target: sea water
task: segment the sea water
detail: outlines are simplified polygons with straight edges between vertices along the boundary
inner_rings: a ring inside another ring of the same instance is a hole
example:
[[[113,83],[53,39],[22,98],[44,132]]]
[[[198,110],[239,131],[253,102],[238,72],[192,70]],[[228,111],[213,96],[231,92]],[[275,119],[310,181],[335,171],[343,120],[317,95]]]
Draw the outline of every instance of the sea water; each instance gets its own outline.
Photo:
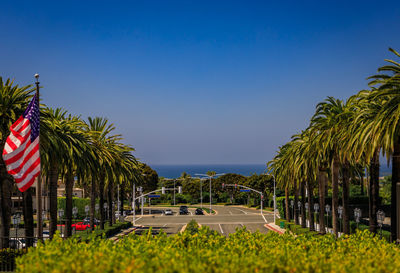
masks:
[[[206,165],[208,164],[200,165],[158,165],[154,164],[149,166],[152,168],[158,173],[159,177],[170,178],[179,178],[184,171],[192,176],[198,176],[195,174],[204,174],[208,171],[214,171],[217,173],[231,173],[240,174],[246,176],[250,176],[255,173],[258,174],[264,173],[266,170],[266,164],[214,164]]]

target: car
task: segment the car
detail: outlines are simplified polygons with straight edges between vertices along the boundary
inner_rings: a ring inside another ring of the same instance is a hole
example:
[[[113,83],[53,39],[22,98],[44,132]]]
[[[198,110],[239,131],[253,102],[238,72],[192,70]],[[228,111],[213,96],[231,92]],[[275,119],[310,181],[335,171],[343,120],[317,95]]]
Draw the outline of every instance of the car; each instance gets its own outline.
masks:
[[[13,249],[22,249],[26,248],[26,243],[24,238],[10,238],[9,243],[9,247]]]
[[[46,240],[50,238],[50,232],[48,231],[43,231],[43,240]]]
[[[100,220],[99,220],[95,218],[94,219],[94,223],[95,225],[99,225],[100,224]],[[85,217],[83,221],[86,222],[90,223],[90,219],[88,216],[86,219]]]
[[[180,206],[179,210],[179,214],[181,215],[185,215],[189,214],[188,207],[186,206]]]
[[[203,209],[199,208],[198,207],[195,211],[195,214],[198,215],[204,215]]]
[[[78,222],[74,224],[70,225],[77,231],[83,231],[89,228],[90,228],[90,218],[85,218],[82,222]],[[94,219],[95,227],[98,225],[99,225],[100,221],[96,219]]]
[[[165,215],[173,215],[173,211],[170,209],[166,209],[164,212]]]

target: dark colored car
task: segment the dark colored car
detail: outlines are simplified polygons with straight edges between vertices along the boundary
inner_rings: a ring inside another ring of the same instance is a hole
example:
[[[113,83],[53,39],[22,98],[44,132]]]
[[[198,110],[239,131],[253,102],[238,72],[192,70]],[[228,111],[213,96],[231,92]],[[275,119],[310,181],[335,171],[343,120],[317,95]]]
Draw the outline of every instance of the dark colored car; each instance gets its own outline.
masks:
[[[94,224],[96,225],[100,225],[100,220],[99,220],[95,218],[94,219]],[[85,218],[83,221],[90,224],[90,218]]]
[[[185,215],[189,214],[188,207],[186,206],[180,206],[179,210],[179,214],[181,215]]]
[[[197,208],[195,211],[195,214],[198,215],[204,215],[204,213],[202,209],[201,208]]]

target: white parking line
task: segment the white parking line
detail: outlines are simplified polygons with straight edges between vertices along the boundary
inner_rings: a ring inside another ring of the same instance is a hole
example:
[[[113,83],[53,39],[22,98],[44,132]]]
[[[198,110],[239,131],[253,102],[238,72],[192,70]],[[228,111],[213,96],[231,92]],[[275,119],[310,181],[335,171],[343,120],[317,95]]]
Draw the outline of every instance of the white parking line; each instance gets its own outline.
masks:
[[[240,223],[241,226],[244,227],[243,223]]]
[[[224,232],[220,223],[219,225],[218,223],[221,233],[224,234]]]
[[[239,225],[242,223],[245,225],[248,224],[265,224],[265,221],[255,221],[245,222],[241,221],[243,222],[220,222],[219,224],[230,225]],[[202,221],[198,223],[202,225],[216,225],[219,223],[213,222],[202,222]],[[188,223],[189,222],[175,222],[171,223],[168,223],[168,225],[184,225]],[[143,225],[157,225],[157,223],[143,223]]]
[[[234,214],[230,211],[228,212],[232,215]]]
[[[239,209],[237,209],[239,210],[245,214],[247,215],[249,213],[243,210]]]
[[[135,222],[139,220],[144,217],[138,217],[140,218],[136,218],[134,222],[137,223]]]
[[[167,225],[168,224],[164,224],[163,227],[166,227]]]
[[[190,211],[189,210],[191,216],[192,215],[194,214]]]
[[[268,223],[268,222],[264,216],[265,215],[261,214],[265,222]]]

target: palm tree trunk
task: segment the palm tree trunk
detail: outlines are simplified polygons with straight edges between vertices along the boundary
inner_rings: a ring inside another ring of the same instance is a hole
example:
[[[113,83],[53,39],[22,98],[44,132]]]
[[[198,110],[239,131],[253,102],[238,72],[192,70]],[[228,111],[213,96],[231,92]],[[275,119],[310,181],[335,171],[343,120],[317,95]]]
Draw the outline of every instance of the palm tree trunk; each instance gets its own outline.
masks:
[[[96,196],[96,182],[94,178],[92,178],[91,188],[90,193],[90,227],[91,231],[94,231],[95,227],[94,218],[95,220],[95,214]]]
[[[349,203],[349,199],[350,185],[349,181],[350,177],[349,170],[350,167],[348,162],[345,162],[342,168],[342,180],[343,178],[342,185],[342,196],[343,216],[343,232],[346,234],[350,234],[350,223],[349,216],[350,218]]]
[[[57,220],[58,212],[57,194],[58,180],[59,175],[58,168],[58,162],[55,161],[50,164],[52,164],[51,168],[50,166],[48,183],[49,191],[50,213],[50,218],[49,237],[52,239],[57,230],[57,224],[58,218]]]
[[[332,166],[332,218],[332,223],[333,233],[337,238],[338,236],[339,227],[338,222],[338,206],[339,200],[338,196],[339,184],[339,162],[337,159],[333,159]]]
[[[391,197],[391,238],[393,242],[397,241],[398,238],[397,221],[398,206],[397,201],[397,186],[399,182],[400,184],[400,138],[398,137],[395,142],[394,145],[394,151],[392,157],[392,174]]]
[[[379,149],[376,149],[370,162],[370,169],[369,198],[369,230],[372,232],[376,233],[377,231],[377,215],[379,195],[379,159]]]
[[[25,192],[22,193],[23,197],[23,205],[24,225],[26,241],[26,246],[28,247],[33,246],[34,238],[34,221],[33,217],[32,188],[28,188]]]
[[[313,193],[313,187],[312,182],[308,181],[307,183],[308,199],[308,206],[309,224],[309,230],[311,231],[315,231],[314,220],[314,216],[312,212],[313,206],[314,206]]]
[[[305,183],[307,182],[303,181],[300,186],[301,190],[301,226],[302,228],[306,228],[306,214],[305,203],[306,203],[305,188]]]
[[[68,172],[65,185],[66,193],[66,207],[65,211],[66,221],[65,223],[66,237],[70,237],[72,234],[72,220],[73,196],[74,176],[72,172],[73,171],[68,171]]]
[[[325,197],[325,190],[326,174],[325,170],[321,168],[319,168],[318,178],[319,192],[319,233],[321,234],[325,234],[325,223],[324,217]]]
[[[100,229],[104,230],[105,219],[104,202],[104,178],[103,174],[100,178],[99,183],[99,203],[100,221]]]
[[[1,218],[0,225],[0,248],[9,248],[9,242],[11,219],[11,209],[12,205],[11,196],[11,192],[13,188],[13,182],[12,177],[8,174],[2,157],[0,157],[0,220]],[[1,145],[1,150],[3,150],[4,145],[5,144]]]
[[[115,215],[114,213],[113,196],[114,198],[113,183],[111,179],[108,184],[108,203],[109,211],[108,209],[109,226],[112,226],[114,223],[114,219]]]
[[[120,188],[120,203],[121,201],[119,215],[122,216],[123,216],[123,210],[124,212],[123,207],[124,203],[125,191],[125,183],[123,182]]]
[[[299,225],[299,212],[297,208],[297,206],[299,199],[299,188],[297,186],[297,182],[295,182],[294,185],[294,209],[293,207],[294,213],[294,221],[296,225]]]
[[[289,221],[290,221],[290,217],[289,204],[289,190],[287,185],[285,188],[285,212],[286,220]]]
[[[361,182],[360,184],[361,188],[360,193],[363,197],[364,195],[364,177],[360,176],[360,180]]]

